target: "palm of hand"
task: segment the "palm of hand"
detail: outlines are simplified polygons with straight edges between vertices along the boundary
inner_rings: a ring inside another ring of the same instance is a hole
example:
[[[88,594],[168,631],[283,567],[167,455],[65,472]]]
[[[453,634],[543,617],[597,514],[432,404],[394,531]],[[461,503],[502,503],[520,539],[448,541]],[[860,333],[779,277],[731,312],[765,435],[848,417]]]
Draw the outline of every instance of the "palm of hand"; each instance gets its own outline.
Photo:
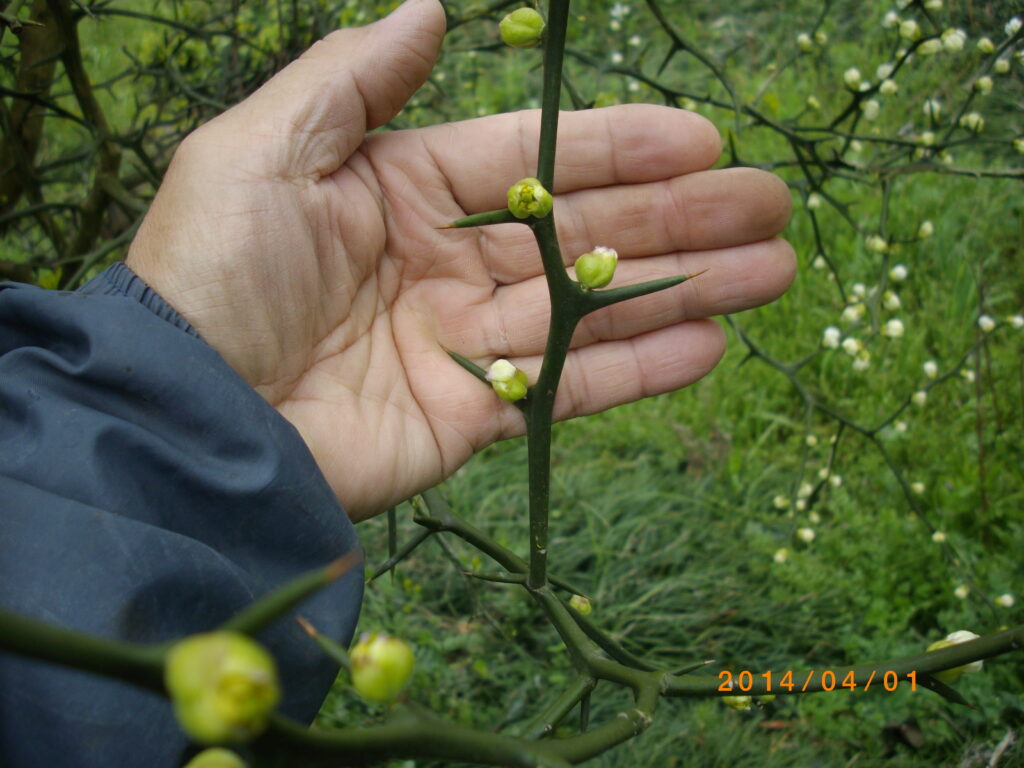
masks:
[[[367,517],[443,479],[485,444],[523,432],[521,415],[448,358],[446,347],[482,364],[506,356],[533,376],[539,368],[547,331],[548,299],[541,263],[529,230],[520,224],[468,230],[437,229],[468,213],[503,207],[506,187],[535,171],[538,113],[503,115],[458,124],[368,136],[340,118],[344,91],[325,108],[313,98],[285,111],[274,106],[290,89],[272,83],[260,94],[196,132],[179,151],[129,255],[129,265],[184,315],[222,356],[299,430],[325,475],[353,519]],[[596,313],[580,324],[563,376],[555,417],[579,415],[689,384],[711,369],[723,351],[722,332],[707,316],[762,304],[783,292],[794,274],[792,251],[775,236],[788,220],[789,192],[771,175],[747,169],[707,172],[721,146],[713,128],[699,117],[676,110],[637,105],[564,115],[560,129],[555,211],[566,261],[600,243],[621,249],[616,285],[710,269],[700,280]],[[316,49],[283,73],[307,83],[320,64]],[[364,120],[379,124],[397,109],[392,103],[375,110],[367,102]]]

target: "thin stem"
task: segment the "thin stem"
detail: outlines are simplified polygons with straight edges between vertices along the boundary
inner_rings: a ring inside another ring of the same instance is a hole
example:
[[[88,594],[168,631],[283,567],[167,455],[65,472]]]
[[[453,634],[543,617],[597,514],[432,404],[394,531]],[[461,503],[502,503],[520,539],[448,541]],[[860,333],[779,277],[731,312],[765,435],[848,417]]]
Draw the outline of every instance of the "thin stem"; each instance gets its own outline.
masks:
[[[569,0],[551,0],[547,18],[543,81],[541,129],[539,148],[537,177],[546,189],[554,191],[554,170],[563,62],[569,9]]]

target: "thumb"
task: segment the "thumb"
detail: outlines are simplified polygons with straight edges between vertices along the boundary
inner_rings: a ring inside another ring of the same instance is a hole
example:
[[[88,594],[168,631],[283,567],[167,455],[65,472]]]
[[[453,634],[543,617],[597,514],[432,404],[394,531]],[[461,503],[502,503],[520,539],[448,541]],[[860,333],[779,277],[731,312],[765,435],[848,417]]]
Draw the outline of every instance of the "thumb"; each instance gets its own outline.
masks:
[[[243,102],[223,116],[251,140],[249,147],[261,160],[262,170],[282,176],[324,176],[338,169],[362,142],[366,131],[391,120],[426,79],[436,62],[445,31],[445,13],[438,0],[407,0],[387,17],[365,27],[338,30],[320,41]]]

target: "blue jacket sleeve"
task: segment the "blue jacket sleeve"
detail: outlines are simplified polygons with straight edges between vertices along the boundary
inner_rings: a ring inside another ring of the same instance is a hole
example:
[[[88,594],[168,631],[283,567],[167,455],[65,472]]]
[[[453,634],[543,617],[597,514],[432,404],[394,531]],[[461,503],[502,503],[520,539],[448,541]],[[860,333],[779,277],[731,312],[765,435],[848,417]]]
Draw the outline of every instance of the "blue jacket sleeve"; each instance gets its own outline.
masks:
[[[164,641],[212,628],[275,586],[357,547],[356,534],[297,431],[245,383],[181,317],[123,264],[108,269],[78,292],[54,292],[17,284],[0,285],[0,607],[99,636],[144,642]],[[186,743],[164,698],[129,685],[0,653],[0,764],[12,768],[47,766],[114,768],[176,766]],[[286,616],[259,637],[278,659],[284,688],[283,711],[309,722],[333,681],[336,669]],[[351,640],[362,594],[362,573],[356,569],[300,607],[319,629],[346,644]]]

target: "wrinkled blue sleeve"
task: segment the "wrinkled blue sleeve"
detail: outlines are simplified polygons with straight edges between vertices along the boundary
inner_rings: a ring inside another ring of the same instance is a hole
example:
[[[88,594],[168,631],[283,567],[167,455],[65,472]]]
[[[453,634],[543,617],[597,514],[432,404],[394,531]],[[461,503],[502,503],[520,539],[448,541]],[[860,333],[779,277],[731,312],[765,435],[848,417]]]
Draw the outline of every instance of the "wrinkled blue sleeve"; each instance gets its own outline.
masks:
[[[236,374],[179,315],[125,266],[119,263],[76,292],[55,292],[17,284],[0,285],[0,607],[103,637],[146,642],[163,641],[212,628],[276,585],[358,547],[356,534],[297,431]],[[186,744],[163,697],[121,683],[0,653],[0,764],[8,768],[176,767]],[[291,619],[285,616],[259,637],[278,659],[284,687],[283,711],[310,722],[337,672]],[[353,632],[362,594],[362,573],[356,569],[300,607],[320,630],[347,644]]]

